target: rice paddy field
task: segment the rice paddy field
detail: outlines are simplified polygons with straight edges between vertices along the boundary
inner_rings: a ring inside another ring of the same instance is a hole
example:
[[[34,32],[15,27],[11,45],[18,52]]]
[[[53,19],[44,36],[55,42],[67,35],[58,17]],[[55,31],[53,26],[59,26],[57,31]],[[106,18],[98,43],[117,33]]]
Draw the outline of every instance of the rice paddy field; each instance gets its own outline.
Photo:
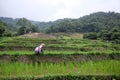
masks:
[[[13,37],[11,38],[0,38],[0,79],[24,79],[32,79],[51,80],[100,80],[119,80],[120,78],[120,44],[113,44],[113,43],[100,40],[93,40],[81,39],[65,38],[60,39],[54,38],[47,39],[35,38],[23,38]],[[40,43],[45,43],[44,54],[40,55],[35,55],[34,50]]]

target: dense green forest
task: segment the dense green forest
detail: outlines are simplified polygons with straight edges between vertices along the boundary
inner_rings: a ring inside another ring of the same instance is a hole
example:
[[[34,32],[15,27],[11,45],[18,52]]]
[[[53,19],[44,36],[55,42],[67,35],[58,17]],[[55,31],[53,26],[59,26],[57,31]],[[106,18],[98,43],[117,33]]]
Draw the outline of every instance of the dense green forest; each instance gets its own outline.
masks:
[[[69,18],[61,19],[51,22],[42,22],[29,20],[25,18],[19,18],[15,19],[3,17],[0,17],[0,35],[3,36],[11,36],[11,32],[9,31],[16,32],[17,35],[19,35],[31,32],[37,32],[54,33],[61,32],[70,33],[75,32],[84,33],[88,33],[86,34],[85,34],[84,38],[95,39],[101,38],[107,40],[114,40],[118,41],[120,38],[120,13],[112,12],[96,12],[98,13],[93,13],[89,15],[84,16],[77,19],[71,19]]]
[[[84,32],[82,33],[89,32],[100,32],[102,30],[112,30],[110,29],[117,27],[115,28],[120,28],[120,15],[119,13],[111,12],[106,13],[102,12],[97,12],[99,13],[94,13],[80,18],[78,19],[64,19],[62,22],[55,25],[53,25],[49,28],[47,32],[49,33],[54,32]]]
[[[82,33],[87,32],[98,32],[102,30],[112,30],[110,29],[117,27],[115,28],[120,28],[120,13],[110,12],[107,13],[103,12],[96,12],[98,13],[93,13],[89,15],[84,16],[77,19],[68,19],[70,18],[61,19],[51,22],[42,22],[29,20],[25,18],[22,19],[24,19],[30,23],[31,24],[39,28],[39,30],[49,33],[58,32],[84,32]],[[13,18],[0,17],[0,21],[4,22],[4,24],[5,22],[8,28],[9,29],[13,31],[17,31],[21,26],[16,24],[18,23],[17,22],[21,19],[23,18],[11,19]],[[29,24],[27,25],[25,24],[24,26],[28,26],[29,28]]]

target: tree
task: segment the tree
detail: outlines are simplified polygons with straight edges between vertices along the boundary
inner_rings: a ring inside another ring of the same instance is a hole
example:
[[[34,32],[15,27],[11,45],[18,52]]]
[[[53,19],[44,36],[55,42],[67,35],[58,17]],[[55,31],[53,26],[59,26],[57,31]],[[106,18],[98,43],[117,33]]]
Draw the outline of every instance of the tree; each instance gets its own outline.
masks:
[[[120,29],[118,28],[112,28],[112,29],[108,31],[109,30],[104,30],[100,32],[96,33],[97,32],[87,33],[83,36],[85,37],[83,38],[94,39],[101,38],[101,39],[115,43],[116,43],[120,44]]]
[[[22,18],[18,20],[17,25],[21,26],[19,29],[18,34],[26,34],[29,29],[29,27],[31,24],[27,19],[23,18]]]
[[[20,27],[18,31],[18,35],[19,35],[25,34],[26,27],[22,26],[23,27]]]
[[[49,27],[48,32],[80,32],[84,33],[89,32],[101,32],[103,30],[110,30],[115,27],[120,27],[120,13],[110,12],[107,13],[103,12],[98,12],[96,13],[95,13],[82,17],[78,19],[63,19],[58,22],[60,23],[53,24],[52,27]]]
[[[6,29],[3,35],[9,37],[13,36],[11,32],[12,31],[10,31],[7,29]]]
[[[7,28],[6,24],[0,21],[0,37],[7,36],[9,37],[13,35],[12,34]]]
[[[38,32],[39,30],[37,26],[33,25],[31,25],[30,30],[32,32]]]
[[[6,27],[4,23],[0,21],[0,37],[3,36],[4,33],[6,29]]]
[[[92,39],[97,39],[98,38],[97,33],[93,32],[89,32],[91,33],[86,33],[83,37],[83,38]]]
[[[37,32],[38,30],[39,29],[30,22],[30,21],[25,18],[22,18],[18,20],[17,25],[21,26],[18,31],[19,36],[20,35],[25,34],[31,32]]]

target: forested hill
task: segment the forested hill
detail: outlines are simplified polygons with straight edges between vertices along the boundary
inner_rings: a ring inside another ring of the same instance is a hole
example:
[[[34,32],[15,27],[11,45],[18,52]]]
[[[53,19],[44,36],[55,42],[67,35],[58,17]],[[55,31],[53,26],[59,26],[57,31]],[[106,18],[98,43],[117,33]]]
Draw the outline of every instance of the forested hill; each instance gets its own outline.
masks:
[[[51,22],[45,22],[33,21],[29,20],[32,24],[38,27],[39,27],[40,30],[43,30],[48,33],[59,32],[98,32],[102,30],[109,30],[115,27],[119,29],[120,29],[120,13],[110,12],[104,13],[106,12],[96,12],[98,13],[93,13],[89,15],[84,16],[77,19],[71,19],[67,18],[65,19],[61,19]],[[21,27],[15,24],[18,22],[19,18],[15,19],[3,17],[0,17],[0,21],[1,21],[7,24],[7,27],[12,30],[17,30]]]
[[[84,16],[78,19],[64,19],[63,22],[57,24],[50,27],[48,31],[48,33],[51,32],[98,32],[102,30],[109,30],[113,28],[115,28],[115,27],[120,29],[120,13],[110,12],[107,13],[103,12],[96,12],[98,13],[89,14],[91,15]]]
[[[15,31],[19,28],[16,24],[16,23],[18,20],[19,19],[15,19],[8,17],[0,17],[0,23],[1,21],[5,23],[5,24],[9,30]]]

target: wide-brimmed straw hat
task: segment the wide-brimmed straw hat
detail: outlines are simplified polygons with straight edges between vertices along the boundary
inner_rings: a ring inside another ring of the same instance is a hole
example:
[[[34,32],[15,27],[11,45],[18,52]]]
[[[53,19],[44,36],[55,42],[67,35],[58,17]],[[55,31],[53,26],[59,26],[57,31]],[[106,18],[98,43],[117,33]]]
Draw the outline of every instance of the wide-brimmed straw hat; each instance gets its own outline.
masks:
[[[44,46],[46,44],[42,43],[40,44]]]

